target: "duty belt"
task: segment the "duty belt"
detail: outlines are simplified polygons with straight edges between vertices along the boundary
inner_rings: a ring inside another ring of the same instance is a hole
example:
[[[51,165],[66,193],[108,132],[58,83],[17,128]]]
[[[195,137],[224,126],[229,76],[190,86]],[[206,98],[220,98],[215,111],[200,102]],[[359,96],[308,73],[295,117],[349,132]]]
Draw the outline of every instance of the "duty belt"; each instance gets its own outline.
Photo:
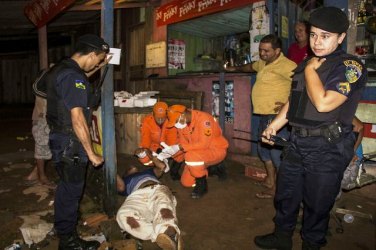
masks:
[[[52,133],[53,132],[59,133],[70,134],[74,134],[74,131],[72,127],[63,127],[50,125],[49,127]]]
[[[342,129],[340,124],[336,122],[332,124],[323,126],[322,127],[313,129],[298,127],[293,126],[292,129],[292,133],[302,137],[309,137],[320,136],[329,137],[332,135],[336,136],[337,135],[342,133]]]

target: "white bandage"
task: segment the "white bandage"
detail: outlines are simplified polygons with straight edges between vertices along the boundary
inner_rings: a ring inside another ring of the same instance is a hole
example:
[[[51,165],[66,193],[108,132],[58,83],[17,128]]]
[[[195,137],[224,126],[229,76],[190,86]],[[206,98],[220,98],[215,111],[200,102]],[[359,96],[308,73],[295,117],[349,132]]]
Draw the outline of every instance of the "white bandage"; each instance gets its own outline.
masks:
[[[158,154],[157,157],[160,161],[162,161],[171,157],[171,155],[167,153],[163,152],[162,152]]]
[[[180,149],[178,144],[170,146],[164,148],[162,151],[164,153],[166,153],[170,155],[171,156],[175,155]]]
[[[163,161],[166,167],[165,167],[164,171],[165,173],[169,172],[170,168],[168,164],[168,160],[166,159],[163,160]]]
[[[140,158],[145,158],[147,156],[145,151],[143,151],[139,153],[136,155]]]

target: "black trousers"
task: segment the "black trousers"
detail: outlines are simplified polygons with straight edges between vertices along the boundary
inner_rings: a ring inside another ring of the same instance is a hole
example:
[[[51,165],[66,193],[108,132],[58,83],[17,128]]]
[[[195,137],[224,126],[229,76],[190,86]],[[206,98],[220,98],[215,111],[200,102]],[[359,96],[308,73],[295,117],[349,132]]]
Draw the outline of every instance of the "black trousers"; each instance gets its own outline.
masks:
[[[339,190],[344,171],[354,155],[353,147],[355,142],[355,137],[351,131],[347,131],[336,143],[329,143],[326,138],[322,136],[310,137],[301,137],[291,133],[291,146],[287,148],[278,173],[277,182],[277,188],[275,198],[276,215],[274,219],[276,230],[292,232],[295,228],[300,207],[301,202],[303,202],[303,224],[301,233],[303,240],[318,246],[322,246],[326,244],[325,236],[327,232],[330,216],[330,212],[333,206]]]
[[[75,231],[78,218],[79,203],[81,199],[84,190],[86,167],[88,159],[82,146],[73,135],[69,135],[61,133],[57,133],[51,132],[49,139],[50,147],[52,154],[52,158],[58,174],[60,178],[55,194],[54,207],[54,225],[55,229],[59,235],[64,235],[69,234]]]

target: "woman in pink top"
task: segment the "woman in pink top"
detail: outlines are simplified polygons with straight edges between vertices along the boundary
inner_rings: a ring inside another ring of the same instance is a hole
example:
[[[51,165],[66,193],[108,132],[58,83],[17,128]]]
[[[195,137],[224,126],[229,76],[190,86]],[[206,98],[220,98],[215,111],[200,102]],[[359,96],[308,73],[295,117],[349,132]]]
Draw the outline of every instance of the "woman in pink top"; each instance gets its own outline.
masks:
[[[298,64],[301,62],[310,55],[312,54],[309,47],[308,43],[309,31],[309,23],[305,21],[298,21],[295,25],[294,31],[295,33],[296,42],[290,45],[287,56],[288,58]]]

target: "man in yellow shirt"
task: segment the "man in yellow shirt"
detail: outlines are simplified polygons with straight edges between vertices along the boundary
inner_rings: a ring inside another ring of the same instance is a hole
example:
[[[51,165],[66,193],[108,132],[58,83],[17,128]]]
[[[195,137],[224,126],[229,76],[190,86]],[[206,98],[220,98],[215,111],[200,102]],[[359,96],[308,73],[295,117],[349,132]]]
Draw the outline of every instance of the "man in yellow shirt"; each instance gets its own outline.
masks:
[[[256,82],[252,90],[253,113],[260,116],[259,134],[261,137],[261,133],[279,112],[281,108],[288,100],[291,87],[291,79],[293,71],[296,67],[296,63],[285,57],[281,50],[282,46],[281,39],[274,35],[270,34],[262,38],[259,45],[259,53],[260,59],[252,64],[248,64],[238,67],[226,67],[227,71],[257,72]],[[267,172],[267,176],[263,184],[269,191],[256,194],[257,198],[273,198],[275,190],[275,179],[276,173],[275,168],[278,168],[281,161],[281,149],[277,146],[271,146],[266,144],[258,143],[258,152],[261,159],[264,163]],[[288,135],[287,128],[283,128],[277,135],[287,139]]]

